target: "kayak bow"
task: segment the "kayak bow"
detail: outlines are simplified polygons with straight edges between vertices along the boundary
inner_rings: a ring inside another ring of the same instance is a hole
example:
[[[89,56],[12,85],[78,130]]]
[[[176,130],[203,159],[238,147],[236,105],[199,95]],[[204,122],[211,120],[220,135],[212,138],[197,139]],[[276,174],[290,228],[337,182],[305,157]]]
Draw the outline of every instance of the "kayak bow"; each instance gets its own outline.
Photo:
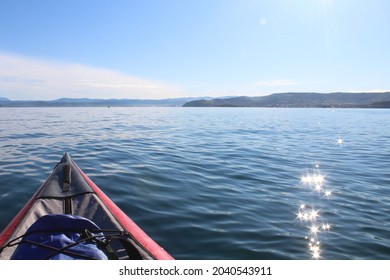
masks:
[[[89,220],[103,231],[116,232],[120,237],[110,238],[118,241],[110,243],[110,253],[118,259],[173,259],[173,257],[169,254],[152,239],[131,219],[80,169],[67,153],[65,154],[44,183],[4,230],[0,235],[0,259],[11,259],[21,239],[26,233],[31,226],[44,216],[56,214],[74,216],[80,216]],[[63,252],[67,252],[62,248],[57,248]]]

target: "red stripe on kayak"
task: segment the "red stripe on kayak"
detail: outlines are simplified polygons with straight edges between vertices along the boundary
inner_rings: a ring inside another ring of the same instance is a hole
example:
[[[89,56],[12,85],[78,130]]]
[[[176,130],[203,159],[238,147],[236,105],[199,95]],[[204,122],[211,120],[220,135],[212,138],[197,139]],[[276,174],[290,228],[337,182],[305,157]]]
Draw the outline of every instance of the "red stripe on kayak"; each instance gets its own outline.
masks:
[[[173,260],[173,257],[169,254],[151,238],[130,218],[99,188],[77,165],[73,160],[73,163],[78,169],[84,178],[90,186],[101,199],[116,218],[135,239],[158,260]]]

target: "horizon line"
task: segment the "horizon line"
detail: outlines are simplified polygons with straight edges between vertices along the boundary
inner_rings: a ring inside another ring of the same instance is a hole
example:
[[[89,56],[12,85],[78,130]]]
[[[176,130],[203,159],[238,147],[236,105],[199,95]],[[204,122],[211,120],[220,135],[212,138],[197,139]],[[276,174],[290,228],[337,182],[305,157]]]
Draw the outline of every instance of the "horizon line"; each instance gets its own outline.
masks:
[[[352,91],[334,91],[330,92],[312,91],[294,91],[278,92],[266,94],[256,95],[244,95],[240,94],[236,95],[206,96],[198,96],[200,97],[194,96],[173,97],[157,98],[102,98],[84,97],[62,97],[54,99],[12,99],[6,96],[0,96],[0,98],[6,99],[9,101],[40,101],[44,102],[57,101],[64,99],[81,100],[81,99],[88,100],[151,100],[188,99],[221,99],[241,97],[260,97],[273,95],[278,94],[284,94],[291,93],[296,94],[305,93],[324,94],[347,93],[355,94],[364,93],[380,94],[383,93],[390,93],[390,90],[364,90],[360,91],[354,90]]]

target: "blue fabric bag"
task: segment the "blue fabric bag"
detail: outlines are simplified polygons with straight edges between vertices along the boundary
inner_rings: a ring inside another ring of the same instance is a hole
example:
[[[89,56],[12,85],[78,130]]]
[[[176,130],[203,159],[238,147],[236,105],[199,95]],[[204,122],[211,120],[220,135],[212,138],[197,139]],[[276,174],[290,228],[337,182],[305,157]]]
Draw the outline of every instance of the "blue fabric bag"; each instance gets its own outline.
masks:
[[[38,219],[27,231],[10,259],[17,260],[37,260],[41,259],[64,260],[87,259],[107,259],[106,255],[97,245],[93,238],[83,241],[87,237],[83,233],[85,230],[95,232],[100,230],[96,224],[89,220],[83,217],[72,215],[58,214],[44,216]],[[95,239],[103,236],[101,233],[95,234],[92,233]],[[66,247],[66,249],[60,249]]]

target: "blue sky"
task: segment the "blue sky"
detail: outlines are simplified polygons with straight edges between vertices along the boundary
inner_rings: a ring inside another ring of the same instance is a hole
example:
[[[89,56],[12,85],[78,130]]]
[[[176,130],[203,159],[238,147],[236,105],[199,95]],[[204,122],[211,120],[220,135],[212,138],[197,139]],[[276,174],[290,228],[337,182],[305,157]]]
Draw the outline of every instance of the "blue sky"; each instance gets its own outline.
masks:
[[[176,0],[145,0],[141,1],[123,0],[108,1],[76,0],[56,1],[46,0],[1,0],[0,8],[0,95],[13,99],[34,99],[49,100],[63,97],[130,98],[152,98],[241,95],[256,96],[279,92],[300,91],[332,92],[337,91],[390,91],[390,16],[390,1],[384,0]]]

